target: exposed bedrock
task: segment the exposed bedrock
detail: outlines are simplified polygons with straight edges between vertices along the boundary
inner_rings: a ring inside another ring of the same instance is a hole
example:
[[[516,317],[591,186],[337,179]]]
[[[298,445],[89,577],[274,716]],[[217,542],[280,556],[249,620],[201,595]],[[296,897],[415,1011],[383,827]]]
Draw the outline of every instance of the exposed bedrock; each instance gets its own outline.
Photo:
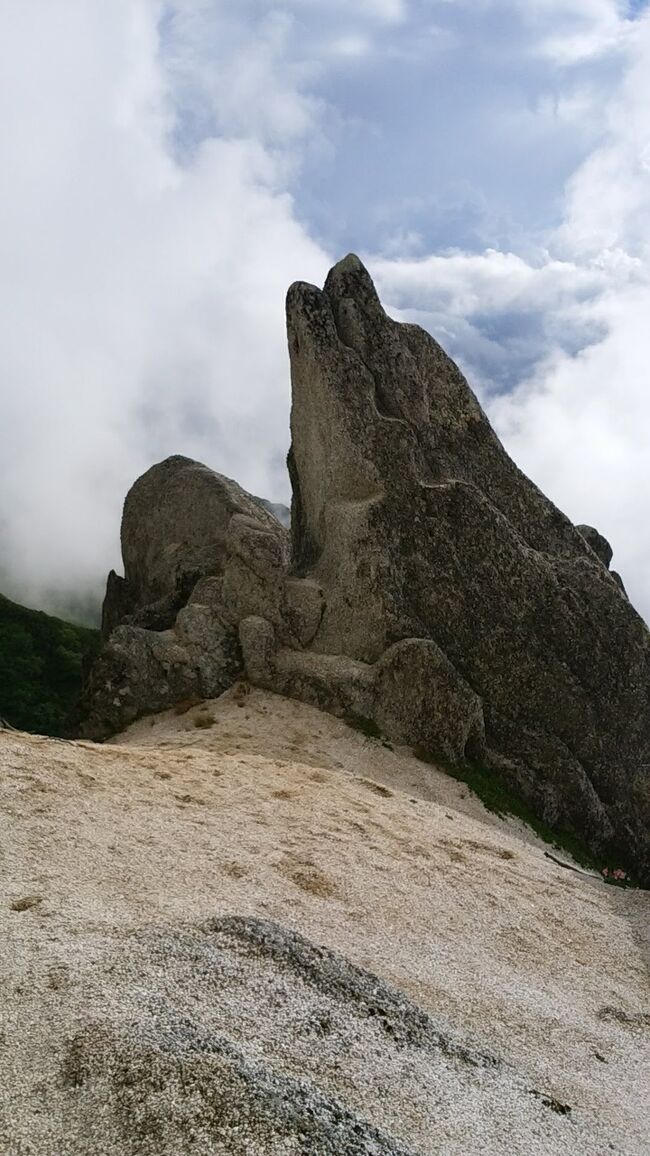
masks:
[[[140,479],[126,500],[122,534],[126,580],[110,578],[105,616],[109,637],[88,689],[90,714],[85,733],[102,734],[161,704],[161,697],[217,693],[242,672],[253,682],[340,713],[368,716],[389,738],[423,746],[452,760],[479,759],[504,777],[546,820],[581,835],[596,854],[613,854],[650,882],[650,634],[610,570],[611,547],[594,528],[574,526],[509,459],[461,372],[431,336],[416,326],[396,323],[384,313],[369,275],[355,256],[333,268],[323,290],[298,282],[288,291],[287,315],[292,387],[290,474],[293,491],[291,538],[277,520],[235,484],[186,459],[170,458]],[[129,676],[110,671],[131,647],[134,657]],[[182,615],[203,615],[191,638]],[[128,711],[119,712],[126,679],[131,689]],[[159,664],[143,683],[139,670]],[[113,710],[106,710],[108,679]]]

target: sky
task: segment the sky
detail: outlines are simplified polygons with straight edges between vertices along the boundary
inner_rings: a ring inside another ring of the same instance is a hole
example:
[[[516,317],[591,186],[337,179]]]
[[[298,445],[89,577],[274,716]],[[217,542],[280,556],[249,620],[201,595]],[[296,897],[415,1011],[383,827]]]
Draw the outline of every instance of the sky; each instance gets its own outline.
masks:
[[[109,567],[119,568],[119,521],[125,492],[142,471],[172,452],[195,457],[270,500],[289,500],[286,470],[290,394],[284,323],[284,293],[295,278],[321,284],[330,265],[350,250],[361,254],[391,315],[424,325],[461,365],[512,457],[574,521],[592,523],[609,539],[632,600],[650,620],[650,12],[638,0],[120,0],[3,0],[0,15],[0,590],[32,605],[56,609],[71,591],[100,591]]]

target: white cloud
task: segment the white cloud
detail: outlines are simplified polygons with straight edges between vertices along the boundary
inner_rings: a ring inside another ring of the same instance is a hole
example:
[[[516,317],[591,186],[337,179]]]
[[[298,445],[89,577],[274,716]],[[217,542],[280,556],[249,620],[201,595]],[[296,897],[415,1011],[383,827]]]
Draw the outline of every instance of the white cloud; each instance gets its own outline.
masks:
[[[650,306],[650,284],[634,289],[616,291],[601,302],[601,311],[609,330],[605,339],[574,358],[555,356],[513,395],[501,397],[491,410],[494,422],[517,460],[574,520],[596,525],[610,540],[615,551],[615,565],[621,570],[634,602],[649,617],[650,555],[647,530],[648,510],[648,445],[650,441],[650,416],[648,411],[647,368],[650,358],[647,319]]]
[[[433,4],[422,0],[288,0],[279,8],[247,0],[115,0],[107,6],[81,0],[7,0],[0,13],[0,157],[6,177],[0,189],[0,521],[4,545],[0,568],[11,569],[18,595],[97,580],[118,558],[117,533],[123,493],[140,471],[168,452],[188,452],[272,498],[286,497],[289,387],[283,315],[284,290],[295,276],[319,281],[344,246],[364,249],[385,300],[398,313],[426,324],[463,364],[518,461],[574,519],[592,521],[610,537],[626,582],[647,615],[650,566],[644,452],[650,433],[645,378],[649,306],[650,19],[629,21],[627,5],[609,0],[480,0]]]
[[[607,283],[602,271],[546,257],[537,265],[532,265],[516,254],[488,250],[481,254],[454,253],[429,256],[421,260],[392,262],[374,260],[373,270],[379,282],[386,285],[386,292],[397,294],[403,308],[416,307],[424,312],[428,308],[442,309],[451,314],[466,315],[479,311],[496,312],[514,308],[534,308],[541,313],[553,309],[571,307],[582,294],[591,295]]]
[[[604,138],[570,180],[567,191],[566,221],[562,236],[566,247],[582,253],[599,254],[614,249],[647,255],[650,245],[650,173],[648,165],[650,154],[650,120],[647,115],[650,104],[650,16],[636,24],[628,45],[628,66],[618,94],[602,111]]]
[[[338,37],[331,42],[330,49],[335,55],[350,59],[361,58],[367,55],[371,50],[371,42],[366,36],[350,34]]]
[[[312,9],[319,7],[324,8],[329,14],[335,14],[340,10],[350,19],[361,18],[372,23],[395,25],[405,21],[409,12],[409,0],[288,0],[295,8],[308,7]]]
[[[618,555],[617,562],[638,605],[650,615],[650,539],[648,533],[648,446],[650,442],[650,399],[647,386],[650,353],[650,174],[642,161],[648,145],[647,109],[650,92],[650,20],[640,23],[630,50],[630,65],[618,98],[608,113],[608,135],[576,173],[569,186],[565,222],[559,236],[565,251],[572,249],[577,258],[602,268],[607,282],[596,302],[588,307],[600,317],[606,336],[573,358],[554,356],[512,395],[501,399],[493,413],[510,447],[543,487],[577,520],[594,522],[612,541]]]
[[[473,355],[485,364],[489,351],[482,335],[486,315],[494,318],[501,367],[508,342],[498,320],[505,314],[536,317],[543,328],[545,350],[526,379],[510,392],[491,395],[489,373],[484,379],[487,409],[514,458],[575,521],[595,524],[613,543],[615,559],[636,605],[650,616],[650,538],[648,534],[648,446],[650,442],[650,399],[647,386],[650,357],[650,193],[648,106],[650,95],[650,18],[637,23],[627,45],[627,66],[617,95],[604,115],[602,141],[580,165],[567,186],[563,223],[546,241],[562,258],[545,255],[536,261],[501,252],[437,255],[415,262],[375,261],[374,266],[387,298],[411,313],[417,301],[421,320],[442,339],[457,340],[471,369]],[[581,328],[593,336],[576,350],[563,349],[562,337]]]
[[[119,560],[116,543],[121,503],[127,487],[153,460],[173,451],[199,456],[253,489],[280,497],[287,488],[280,458],[288,440],[288,376],[283,327],[284,292],[296,275],[322,278],[329,262],[297,221],[281,177],[289,153],[266,150],[253,136],[211,137],[198,141],[190,159],[179,165],[169,144],[175,111],[171,76],[160,65],[156,4],[119,0],[108,6],[89,6],[82,0],[50,0],[37,5],[5,4],[0,22],[0,75],[11,104],[0,121],[0,152],[6,177],[0,192],[1,247],[0,334],[3,404],[0,431],[0,519],[3,524],[3,565],[13,573],[13,590],[29,598],[29,588],[92,582]],[[287,139],[293,136],[295,121],[281,113]],[[268,73],[260,82],[272,103]]]
[[[471,0],[474,7],[511,10],[530,32],[529,54],[548,58],[559,66],[569,66],[598,56],[620,46],[628,29],[630,10],[629,0]],[[470,0],[460,2],[469,4]]]
[[[267,145],[283,148],[314,130],[318,104],[304,89],[318,72],[317,60],[296,54],[296,41],[301,31],[294,16],[287,10],[272,8],[266,15],[252,17],[245,4],[228,3],[216,5],[209,0],[167,0],[163,27],[163,43],[158,63],[172,89],[171,95],[185,134],[202,136],[215,134],[251,137]]]

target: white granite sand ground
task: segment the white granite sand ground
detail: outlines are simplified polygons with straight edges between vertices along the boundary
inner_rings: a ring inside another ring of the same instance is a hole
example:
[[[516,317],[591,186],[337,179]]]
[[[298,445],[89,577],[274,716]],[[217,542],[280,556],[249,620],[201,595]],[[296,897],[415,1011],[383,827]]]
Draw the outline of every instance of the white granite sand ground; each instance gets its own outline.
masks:
[[[0,1150],[12,1156],[118,1156],[109,1129],[86,1147],[66,1131],[67,1098],[60,1073],[68,1040],[85,1024],[132,1013],[142,996],[122,980],[133,936],[181,939],[210,917],[229,915],[263,917],[329,947],[407,994],[456,1040],[502,1060],[504,1079],[485,1085],[484,1095],[460,1072],[452,1073],[414,1103],[415,1066],[401,1077],[392,1053],[382,1084],[381,1055],[364,1071],[358,1055],[346,1077],[354,1108],[416,1154],[646,1155],[650,1149],[650,990],[645,962],[650,894],[618,891],[553,864],[533,837],[487,813],[466,788],[403,752],[390,750],[309,707],[259,692],[234,691],[214,702],[143,720],[111,744],[70,743],[0,732]],[[280,1019],[270,1017],[255,1041],[259,983],[253,976],[229,1018],[241,1022],[242,1041],[291,1075]],[[547,1109],[528,1088],[572,1110],[566,1117]],[[206,988],[198,982],[192,996],[199,1021]],[[336,1095],[336,1084],[323,1059],[323,1088]]]

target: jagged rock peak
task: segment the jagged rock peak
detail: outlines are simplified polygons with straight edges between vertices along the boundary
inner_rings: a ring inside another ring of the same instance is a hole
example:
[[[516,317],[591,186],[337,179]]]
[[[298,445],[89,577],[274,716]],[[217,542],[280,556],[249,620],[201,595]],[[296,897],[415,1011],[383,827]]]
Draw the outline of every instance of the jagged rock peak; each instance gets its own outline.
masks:
[[[522,797],[545,822],[581,837],[595,854],[627,864],[650,882],[650,634],[608,567],[611,555],[606,541],[589,527],[576,528],[511,461],[462,373],[431,335],[415,325],[397,323],[385,313],[360,259],[349,255],[332,270],[322,290],[298,281],[287,294],[287,324],[292,386],[290,477],[293,490],[290,551],[287,531],[253,498],[227,479],[184,459],[169,459],[140,479],[126,501],[123,540],[129,598],[134,590],[135,610],[111,634],[98,666],[93,727],[105,732],[188,691],[216,694],[243,671],[251,682],[341,714],[363,715],[391,739],[424,748],[456,763],[475,759]]]
[[[375,699],[375,713],[401,719],[400,732],[412,742],[429,717],[440,750],[450,732],[444,718],[468,719],[459,734],[548,820],[582,834],[595,849],[614,844],[648,872],[648,771],[650,760],[650,635],[606,565],[608,550],[601,537],[579,531],[510,460],[462,373],[431,336],[417,326],[395,323],[380,307],[369,276],[357,258],[348,257],[332,271],[323,290],[298,284],[287,295],[287,316],[292,382],[293,565],[322,586],[325,609],[313,649],[390,669],[375,685],[401,687],[389,711]],[[410,648],[394,658],[394,643]],[[480,703],[483,733],[477,719],[475,703]],[[450,671],[457,681],[450,699]],[[416,701],[429,703],[417,716]],[[447,710],[434,709],[444,699]]]

